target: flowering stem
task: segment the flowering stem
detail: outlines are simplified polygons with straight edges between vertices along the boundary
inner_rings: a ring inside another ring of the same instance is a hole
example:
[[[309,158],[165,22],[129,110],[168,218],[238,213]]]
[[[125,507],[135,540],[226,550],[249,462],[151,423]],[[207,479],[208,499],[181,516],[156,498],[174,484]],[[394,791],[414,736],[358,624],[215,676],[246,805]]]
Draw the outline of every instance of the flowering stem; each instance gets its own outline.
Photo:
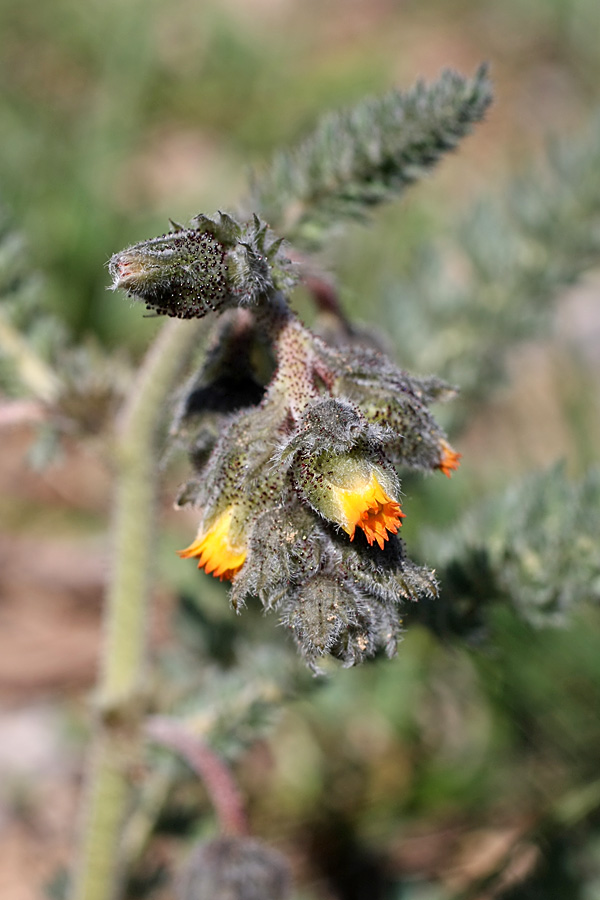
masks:
[[[154,554],[153,531],[160,425],[164,407],[179,374],[197,343],[199,323],[172,320],[165,325],[147,356],[118,423],[115,451],[116,483],[113,572],[107,595],[103,657],[98,692],[96,731],[92,749],[86,795],[84,832],[80,858],[71,893],[73,900],[116,900],[123,877],[120,847],[120,836],[131,798],[134,771],[141,758],[147,635],[148,603],[151,564]]]
[[[258,314],[270,335],[277,361],[277,371],[269,388],[267,400],[283,391],[292,414],[297,419],[309,403],[320,395],[315,380],[316,374],[325,382],[331,373],[323,371],[323,365],[314,352],[315,336],[306,328],[284,302],[279,302],[276,294],[271,304]]]

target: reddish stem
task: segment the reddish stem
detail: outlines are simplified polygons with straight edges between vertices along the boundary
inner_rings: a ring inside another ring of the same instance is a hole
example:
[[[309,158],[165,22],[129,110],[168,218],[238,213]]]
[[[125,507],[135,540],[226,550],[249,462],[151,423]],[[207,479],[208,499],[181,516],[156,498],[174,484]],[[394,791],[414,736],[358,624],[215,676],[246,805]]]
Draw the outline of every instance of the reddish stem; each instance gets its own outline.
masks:
[[[352,328],[349,320],[341,306],[338,294],[334,286],[319,275],[311,274],[304,274],[302,280],[304,284],[311,294],[316,307],[320,312],[324,312],[335,316],[348,334],[352,334]]]
[[[175,719],[158,716],[149,718],[146,728],[147,733],[153,741],[178,753],[203,782],[207,791],[223,832],[237,836],[248,835],[248,825],[241,794],[229,769],[216,753]]]

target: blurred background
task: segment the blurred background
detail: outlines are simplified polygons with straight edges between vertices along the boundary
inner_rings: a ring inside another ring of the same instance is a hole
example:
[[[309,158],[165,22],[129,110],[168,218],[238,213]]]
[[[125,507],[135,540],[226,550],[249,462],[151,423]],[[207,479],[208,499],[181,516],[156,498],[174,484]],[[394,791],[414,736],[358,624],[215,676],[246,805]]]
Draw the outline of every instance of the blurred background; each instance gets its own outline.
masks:
[[[465,387],[464,398],[443,412],[464,460],[453,480],[406,481],[404,537],[431,567],[456,521],[480,500],[562,460],[568,477],[579,480],[598,458],[600,353],[600,163],[600,13],[598,0],[224,0],[211,2],[136,0],[0,0],[0,206],[4,232],[0,270],[19,257],[20,277],[73,343],[94,347],[125,367],[139,360],[161,323],[108,290],[108,257],[128,244],[166,231],[168,217],[184,222],[196,213],[233,208],[246,189],[248,172],[310,130],[320,113],[386,90],[436,78],[445,66],[471,75],[482,60],[489,61],[497,98],[484,124],[401,201],[377,212],[368,228],[357,224],[335,235],[320,261],[325,272],[335,272],[347,313],[382,330],[398,362],[417,373],[439,373]],[[255,832],[290,857],[301,900],[426,899],[463,897],[600,898],[600,817],[584,793],[600,779],[600,617],[597,605],[587,604],[556,627],[537,627],[500,604],[486,640],[439,635],[416,621],[408,630],[396,659],[336,673],[287,707],[236,762]],[[50,463],[38,426],[10,421],[0,427],[0,896],[5,900],[34,900],[46,885],[60,897],[60,871],[72,858],[91,693],[98,657],[101,606],[109,553],[110,475],[97,443],[63,435]],[[521,259],[492,213],[509,199],[521,224],[529,215],[517,177],[539,181],[535,214],[546,204],[550,263],[565,245],[574,264],[543,289],[514,282],[522,310],[510,334],[489,329],[451,355],[452,320],[414,315],[436,279],[463,278],[458,246],[483,241],[470,260],[502,275]],[[152,636],[154,654],[179,655],[181,617],[196,602],[221,629],[240,628],[286,643],[274,620],[251,612],[234,623],[218,584],[178,563],[172,550],[188,543],[194,517],[171,511],[172,498],[185,470],[184,460],[166,472]],[[549,805],[562,796],[583,804],[584,813],[541,831]],[[477,358],[502,345],[500,374],[483,381]],[[548,139],[562,139],[563,156],[546,184]],[[153,849],[155,867],[180,853],[168,835]],[[502,869],[502,893],[492,892],[485,878]],[[557,547],[570,542],[556,510]],[[310,321],[310,301],[298,290],[297,306]],[[568,243],[582,225],[590,246]],[[575,207],[559,191],[580,187]],[[195,645],[187,653],[209,653],[200,634]]]

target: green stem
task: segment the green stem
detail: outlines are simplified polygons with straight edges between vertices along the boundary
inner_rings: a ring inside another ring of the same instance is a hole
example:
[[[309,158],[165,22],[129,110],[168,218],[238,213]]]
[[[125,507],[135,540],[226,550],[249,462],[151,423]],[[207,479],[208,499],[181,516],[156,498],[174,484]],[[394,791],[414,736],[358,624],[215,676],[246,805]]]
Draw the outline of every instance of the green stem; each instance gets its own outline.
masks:
[[[114,530],[113,573],[107,596],[103,658],[98,691],[98,712],[86,793],[84,832],[80,858],[71,893],[73,900],[116,900],[124,876],[120,848],[121,831],[132,799],[133,775],[141,757],[143,743],[144,683],[146,664],[148,601],[152,563],[155,553],[154,526],[160,427],[164,407],[180,373],[197,343],[200,323],[171,320],[165,325],[148,354],[120,419],[116,443],[116,497]]]

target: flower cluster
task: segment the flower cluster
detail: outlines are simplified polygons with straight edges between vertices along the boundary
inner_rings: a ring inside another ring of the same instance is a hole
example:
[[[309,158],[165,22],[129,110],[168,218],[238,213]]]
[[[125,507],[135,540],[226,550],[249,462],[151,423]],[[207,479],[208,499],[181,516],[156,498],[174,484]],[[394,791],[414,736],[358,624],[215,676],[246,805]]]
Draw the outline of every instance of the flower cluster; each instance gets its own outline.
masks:
[[[187,228],[120,253],[110,262],[116,285],[161,311],[184,317],[204,314],[217,304],[203,296],[206,274],[202,252],[213,266],[214,243],[218,241],[223,255],[219,267],[219,308],[225,310],[216,324],[204,365],[187,386],[172,428],[172,437],[187,444],[195,474],[179,495],[179,505],[197,508],[200,518],[197,536],[179,556],[196,560],[200,569],[232,583],[231,600],[236,609],[256,595],[267,609],[277,609],[311,667],[317,667],[318,658],[331,653],[349,666],[381,650],[394,654],[401,626],[400,603],[437,591],[433,572],[411,562],[398,535],[404,518],[398,469],[453,472],[459,459],[429,411],[429,402],[452,395],[450,387],[435,378],[418,379],[397,368],[380,352],[360,346],[332,347],[305,328],[291,311],[279,286],[291,271],[278,243],[256,219],[247,226],[230,226],[230,219],[213,222],[202,216]],[[249,271],[239,278],[241,257]]]

